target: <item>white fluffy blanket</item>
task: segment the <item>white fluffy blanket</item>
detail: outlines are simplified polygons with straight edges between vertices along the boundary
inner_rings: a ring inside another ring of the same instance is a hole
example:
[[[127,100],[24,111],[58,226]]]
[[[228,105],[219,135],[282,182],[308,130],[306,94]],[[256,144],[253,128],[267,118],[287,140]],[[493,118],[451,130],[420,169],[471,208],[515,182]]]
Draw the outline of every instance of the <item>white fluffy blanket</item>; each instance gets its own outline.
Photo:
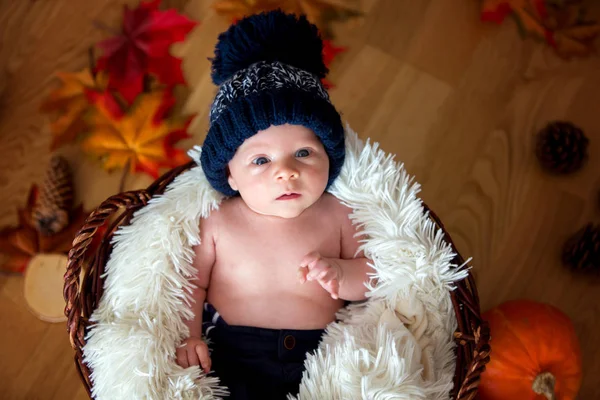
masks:
[[[454,253],[430,219],[424,213],[418,194],[420,188],[397,162],[374,144],[362,141],[347,127],[347,156],[342,172],[329,191],[352,209],[351,220],[362,228],[361,247],[373,263],[378,281],[377,286],[369,286],[368,301],[350,305],[339,313],[340,321],[329,325],[318,351],[307,359],[305,372],[297,399],[353,400],[358,399],[448,399],[455,367],[453,333],[457,325],[449,294],[454,282],[466,277],[468,271],[451,263]],[[199,220],[218,206],[223,197],[211,188],[198,162],[196,167],[178,176],[162,196],[154,198],[134,216],[131,225],[119,229],[114,239],[114,250],[106,266],[105,292],[91,319],[97,324],[88,333],[83,359],[93,371],[93,396],[98,399],[218,399],[224,394],[216,379],[207,377],[197,367],[181,368],[174,361],[175,348],[188,333],[182,318],[190,317],[189,303],[191,286],[188,280],[194,273],[191,247],[199,243]],[[189,154],[199,162],[201,149],[197,146]]]

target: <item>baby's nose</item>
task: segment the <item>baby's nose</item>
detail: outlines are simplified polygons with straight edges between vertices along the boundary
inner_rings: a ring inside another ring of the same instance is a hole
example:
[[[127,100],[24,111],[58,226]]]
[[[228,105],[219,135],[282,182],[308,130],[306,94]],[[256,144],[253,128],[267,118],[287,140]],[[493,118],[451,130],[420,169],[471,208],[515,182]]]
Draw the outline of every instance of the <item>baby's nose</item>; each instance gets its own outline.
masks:
[[[278,172],[277,177],[278,180],[282,180],[297,179],[299,176],[299,172],[297,168],[295,168],[291,165],[287,164],[288,165],[282,165]]]

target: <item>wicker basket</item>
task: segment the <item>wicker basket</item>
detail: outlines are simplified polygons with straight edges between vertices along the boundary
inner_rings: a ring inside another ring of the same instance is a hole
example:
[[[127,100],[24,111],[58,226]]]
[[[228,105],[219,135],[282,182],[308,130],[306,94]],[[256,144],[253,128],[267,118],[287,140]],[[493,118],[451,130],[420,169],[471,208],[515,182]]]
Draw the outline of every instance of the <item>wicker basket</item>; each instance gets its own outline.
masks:
[[[103,290],[103,278],[104,268],[112,250],[111,241],[112,236],[119,226],[128,224],[134,212],[147,204],[152,197],[163,193],[166,187],[180,174],[196,165],[194,161],[170,170],[146,189],[121,193],[111,197],[105,201],[89,216],[73,241],[73,246],[69,253],[63,293],[66,302],[65,313],[68,319],[67,327],[72,347],[75,351],[75,363],[87,391],[91,398],[91,371],[83,362],[82,350],[85,344],[85,335],[92,324],[89,319],[100,300]],[[487,323],[481,319],[478,294],[473,277],[469,272],[468,277],[457,284],[457,289],[450,293],[459,328],[454,335],[458,344],[456,352],[456,365],[453,390],[450,395],[452,399],[469,400],[476,398],[480,376],[489,360],[490,347],[489,343],[490,335]],[[431,217],[440,229],[444,231],[446,241],[450,243],[457,255],[453,262],[458,265],[462,265],[464,261],[457,251],[450,237],[436,215],[425,206]],[[94,238],[100,227],[104,226],[109,220],[110,224],[101,238]],[[100,246],[91,246],[93,239],[100,239]],[[88,251],[95,247],[94,255]]]

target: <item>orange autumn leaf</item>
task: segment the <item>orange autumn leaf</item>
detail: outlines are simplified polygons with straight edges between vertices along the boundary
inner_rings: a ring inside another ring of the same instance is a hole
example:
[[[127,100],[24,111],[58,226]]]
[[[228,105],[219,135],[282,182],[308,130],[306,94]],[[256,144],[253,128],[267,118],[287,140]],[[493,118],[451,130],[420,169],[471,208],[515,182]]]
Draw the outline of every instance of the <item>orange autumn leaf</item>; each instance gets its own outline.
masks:
[[[213,8],[218,14],[227,18],[230,22],[234,22],[246,16],[272,10],[279,9],[287,13],[301,14],[305,14],[308,20],[315,24],[319,29],[325,38],[333,38],[331,26],[331,22],[343,21],[362,16],[362,13],[357,9],[358,3],[353,0],[238,0],[218,0],[213,3]]]
[[[568,59],[574,56],[586,56],[593,52],[593,43],[596,37],[600,32],[600,27],[597,22],[584,20],[585,9],[581,0],[558,1],[538,0],[483,0],[481,14],[482,20],[500,23],[509,15],[514,15],[519,25],[521,32],[544,40],[552,46],[560,57]]]
[[[218,14],[227,18],[232,22],[241,19],[245,16],[256,13],[256,10],[261,10],[265,11],[267,10],[266,6],[273,2],[266,0],[251,1],[239,0],[220,0],[213,3],[213,8]]]
[[[561,28],[561,27],[577,25],[582,15],[581,4],[573,2],[569,2],[562,5],[550,5],[547,10],[544,20],[544,25],[549,29],[553,31]]]
[[[574,56],[586,56],[594,52],[593,44],[596,37],[600,32],[600,24],[596,23],[585,23],[583,24],[577,25],[560,29],[553,33],[552,38],[552,43],[558,55],[566,59],[568,59]]]
[[[91,90],[102,90],[106,85],[106,79],[103,74],[99,74],[94,81],[94,79],[88,68],[75,73],[59,72],[55,74],[61,83],[61,86],[51,91],[40,106],[40,112],[47,113],[51,113],[57,115],[50,125],[52,134],[51,151],[75,140],[79,134],[85,130],[86,126],[83,116],[89,109],[89,103],[86,97],[86,91]]]
[[[520,0],[518,5],[515,3],[513,10],[517,19],[517,21],[523,36],[529,35],[539,39],[546,40],[549,34],[549,30],[543,25],[543,16],[545,13],[545,8],[543,0],[533,1],[535,0]]]
[[[530,34],[536,37],[543,39],[547,38],[547,30],[543,25],[542,20],[545,15],[546,11],[544,0],[484,0],[482,4],[481,15],[481,20],[499,23],[503,22],[506,17],[512,14],[516,17],[520,29],[523,34]]]
[[[487,21],[499,23],[503,22],[506,17],[517,10],[527,10],[527,12],[539,17],[543,17],[546,11],[544,0],[483,0],[481,10],[481,18],[483,21]]]
[[[586,56],[594,52],[593,44],[597,36],[600,32],[600,24],[596,21],[587,20],[584,4],[581,0],[572,0],[562,3],[549,3],[548,12],[544,21],[545,25],[552,31],[547,41],[554,47],[557,54],[564,59],[569,59],[575,56]]]
[[[82,143],[82,148],[87,152],[100,158],[103,168],[108,171],[129,167],[131,172],[141,172],[146,173],[156,179],[159,175],[159,168],[164,167],[170,168],[183,164],[189,160],[184,151],[173,146],[180,140],[189,137],[186,130],[192,118],[175,120],[163,118],[174,104],[174,99],[170,94],[156,91],[140,95],[130,109],[125,113],[118,112],[115,107],[111,106],[110,95],[91,96],[98,110],[89,119],[92,126],[91,130]]]

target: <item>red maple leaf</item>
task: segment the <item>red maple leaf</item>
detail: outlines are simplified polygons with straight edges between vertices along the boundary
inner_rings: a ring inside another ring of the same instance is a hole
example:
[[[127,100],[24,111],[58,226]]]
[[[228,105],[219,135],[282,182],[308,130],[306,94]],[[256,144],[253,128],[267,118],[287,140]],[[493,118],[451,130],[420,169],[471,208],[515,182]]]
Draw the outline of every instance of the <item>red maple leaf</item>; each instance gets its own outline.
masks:
[[[171,86],[185,83],[181,68],[181,60],[169,54],[169,47],[174,43],[183,41],[187,35],[198,23],[189,19],[172,8],[163,12],[158,9],[161,0],[152,0],[147,2],[142,2],[136,9],[130,9],[125,6],[122,30],[122,34],[98,43],[103,50],[103,56],[99,58],[97,68],[101,70],[107,70],[109,74],[109,80],[108,87],[119,92],[130,104],[143,89],[144,74],[150,74],[155,75],[161,83]]]
[[[347,47],[340,47],[333,44],[331,40],[325,39],[323,41],[323,52],[322,50],[323,61],[326,67],[329,68],[331,64],[338,54],[347,51]],[[325,77],[322,81],[323,85],[328,89],[336,87],[328,80]]]
[[[507,16],[514,12],[519,16],[526,12],[532,13],[543,18],[547,12],[545,0],[484,0],[482,5],[481,16],[482,21],[494,22],[498,24],[502,23]]]

